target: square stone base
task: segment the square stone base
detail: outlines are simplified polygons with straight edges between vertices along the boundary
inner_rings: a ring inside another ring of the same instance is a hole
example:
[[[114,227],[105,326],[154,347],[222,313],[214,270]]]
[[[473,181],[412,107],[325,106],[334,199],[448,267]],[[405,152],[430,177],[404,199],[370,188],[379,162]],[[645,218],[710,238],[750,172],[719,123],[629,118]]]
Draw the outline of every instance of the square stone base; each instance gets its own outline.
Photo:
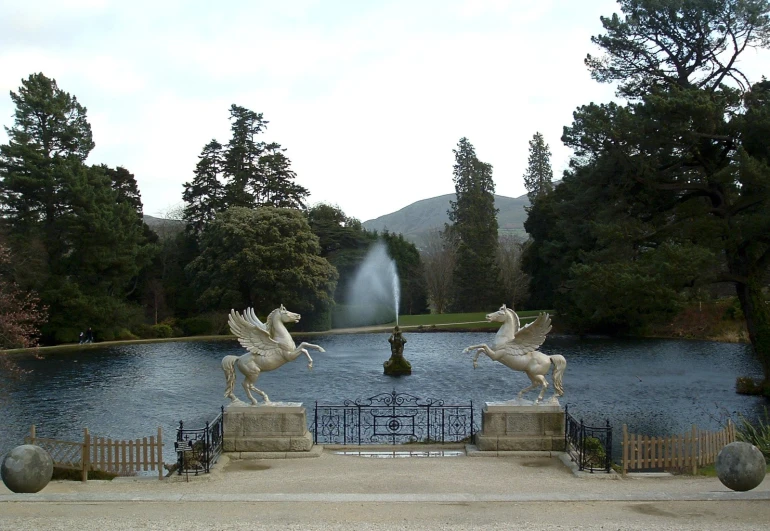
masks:
[[[564,451],[565,414],[558,402],[554,404],[498,403],[486,403],[482,411],[482,430],[475,437],[476,446],[482,451]]]
[[[224,413],[224,427],[223,452],[309,452],[313,446],[312,434],[307,430],[306,412],[300,403],[290,403],[253,406],[243,405],[231,405],[226,407]]]

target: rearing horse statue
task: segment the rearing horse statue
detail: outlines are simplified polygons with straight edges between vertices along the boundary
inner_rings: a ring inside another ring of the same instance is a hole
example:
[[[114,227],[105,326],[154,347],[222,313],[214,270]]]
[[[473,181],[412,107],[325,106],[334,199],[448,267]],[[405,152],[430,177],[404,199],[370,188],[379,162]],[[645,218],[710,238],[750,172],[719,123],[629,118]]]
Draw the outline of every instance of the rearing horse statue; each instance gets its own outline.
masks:
[[[486,315],[487,321],[503,323],[495,336],[495,340],[491,347],[485,344],[470,346],[464,349],[464,354],[476,350],[473,364],[476,369],[480,353],[485,353],[493,360],[501,363],[514,370],[526,372],[532,384],[518,393],[519,399],[525,393],[539,386],[543,387],[537,398],[537,402],[541,401],[548,386],[545,376],[553,368],[553,380],[556,396],[563,396],[562,378],[566,367],[566,359],[560,355],[547,356],[537,350],[543,343],[547,334],[551,329],[551,319],[547,313],[541,313],[536,320],[522,328],[517,314],[511,309],[503,305],[498,311]]]
[[[255,383],[261,372],[272,371],[303,354],[309,359],[308,368],[312,370],[313,362],[306,348],[316,349],[321,352],[326,352],[321,346],[303,342],[297,348],[284,323],[299,322],[301,315],[287,310],[282,305],[267,316],[266,322],[262,323],[251,308],[246,309],[242,316],[232,309],[228,320],[231,332],[237,337],[240,344],[247,349],[248,353],[240,356],[228,355],[223,358],[222,365],[226,378],[226,386],[225,397],[234,401],[238,400],[233,392],[236,379],[235,368],[236,366],[245,377],[242,385],[253,406],[258,403],[250,391],[255,391],[263,397],[265,404],[271,404],[268,395],[255,387]]]

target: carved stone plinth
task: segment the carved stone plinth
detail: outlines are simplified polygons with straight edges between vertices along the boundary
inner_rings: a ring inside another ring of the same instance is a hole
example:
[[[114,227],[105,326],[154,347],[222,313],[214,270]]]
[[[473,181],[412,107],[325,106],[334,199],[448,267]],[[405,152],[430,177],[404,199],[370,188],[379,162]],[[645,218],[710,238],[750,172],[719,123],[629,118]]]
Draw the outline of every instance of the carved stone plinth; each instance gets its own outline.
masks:
[[[224,427],[223,452],[250,453],[310,452],[313,446],[312,435],[307,428],[306,411],[301,403],[274,403],[270,405],[253,406],[232,404],[224,409]]]
[[[487,402],[482,411],[482,431],[476,434],[476,445],[480,451],[564,451],[565,414],[558,402],[537,405],[527,401],[493,403]]]

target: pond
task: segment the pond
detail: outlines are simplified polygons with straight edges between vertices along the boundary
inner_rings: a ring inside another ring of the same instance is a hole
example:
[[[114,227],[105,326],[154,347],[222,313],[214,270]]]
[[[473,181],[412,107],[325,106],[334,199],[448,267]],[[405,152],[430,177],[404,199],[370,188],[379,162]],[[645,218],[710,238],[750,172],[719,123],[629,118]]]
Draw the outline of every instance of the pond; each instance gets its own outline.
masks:
[[[36,424],[38,436],[78,440],[85,426],[95,435],[126,439],[152,435],[160,425],[164,430],[166,463],[175,460],[172,441],[180,419],[189,427],[201,427],[226,404],[221,360],[224,355],[245,353],[235,340],[207,342],[173,342],[131,345],[48,354],[41,358],[17,357],[18,364],[31,372],[19,380],[0,375],[3,428],[0,432],[0,455],[21,444],[31,425]],[[615,431],[613,454],[619,456],[621,425],[626,422],[630,431],[654,436],[686,432],[694,424],[703,429],[719,429],[729,415],[735,420],[739,413],[753,420],[759,418],[768,400],[735,394],[737,376],[761,377],[760,367],[748,345],[680,340],[622,340],[602,338],[586,339],[551,335],[540,350],[549,355],[561,354],[567,359],[562,402],[574,416],[590,425],[604,425],[608,419]],[[463,347],[492,340],[492,333],[406,333],[405,357],[412,363],[412,375],[392,378],[383,374],[382,364],[390,355],[388,333],[364,334],[315,336],[311,341],[324,347],[327,353],[311,352],[316,365],[309,371],[304,357],[259,377],[257,384],[274,401],[303,401],[311,420],[314,403],[335,403],[394,391],[424,398],[444,399],[447,404],[466,404],[472,400],[479,418],[484,402],[508,400],[529,383],[525,374],[513,371],[483,355],[474,371],[470,354],[461,354]],[[235,393],[245,400],[239,373]]]

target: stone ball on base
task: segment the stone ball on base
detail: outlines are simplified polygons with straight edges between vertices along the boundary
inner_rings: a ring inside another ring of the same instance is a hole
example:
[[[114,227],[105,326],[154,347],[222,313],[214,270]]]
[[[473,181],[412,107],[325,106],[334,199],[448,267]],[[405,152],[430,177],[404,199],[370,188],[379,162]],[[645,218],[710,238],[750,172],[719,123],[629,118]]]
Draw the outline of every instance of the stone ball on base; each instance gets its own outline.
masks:
[[[6,456],[0,468],[2,479],[8,489],[15,493],[36,493],[43,489],[51,480],[53,473],[53,461],[49,453],[37,445],[21,445],[11,450]]]
[[[734,491],[747,491],[753,489],[762,483],[766,473],[766,461],[760,450],[755,446],[746,442],[734,442],[722,447],[716,459],[716,473],[722,484]]]

